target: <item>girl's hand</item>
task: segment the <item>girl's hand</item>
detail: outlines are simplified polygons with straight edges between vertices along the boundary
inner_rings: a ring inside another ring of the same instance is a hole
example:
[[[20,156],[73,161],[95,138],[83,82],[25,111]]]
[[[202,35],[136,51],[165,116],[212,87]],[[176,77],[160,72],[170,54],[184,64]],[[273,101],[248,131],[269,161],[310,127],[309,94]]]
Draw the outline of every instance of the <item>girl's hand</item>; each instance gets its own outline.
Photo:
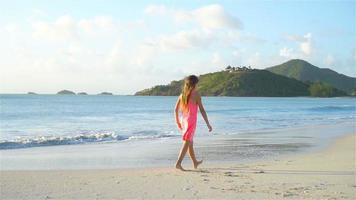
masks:
[[[182,127],[180,123],[177,123],[177,126],[180,131],[182,131]]]
[[[212,128],[210,124],[207,124],[207,126],[210,133],[212,130]]]

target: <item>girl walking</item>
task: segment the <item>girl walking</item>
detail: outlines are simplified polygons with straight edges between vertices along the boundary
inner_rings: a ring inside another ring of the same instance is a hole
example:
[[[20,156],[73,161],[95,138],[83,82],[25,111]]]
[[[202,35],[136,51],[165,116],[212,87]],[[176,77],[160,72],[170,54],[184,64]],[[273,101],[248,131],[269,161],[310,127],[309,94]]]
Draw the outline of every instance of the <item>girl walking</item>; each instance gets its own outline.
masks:
[[[202,163],[202,160],[198,161],[195,156],[193,145],[193,139],[195,132],[196,128],[198,107],[207,125],[209,132],[211,132],[212,128],[210,124],[206,113],[202,103],[201,97],[197,90],[196,90],[198,82],[198,77],[194,75],[191,75],[185,78],[184,83],[182,94],[179,96],[175,106],[175,120],[178,128],[182,133],[183,144],[176,164],[176,168],[185,171],[181,164],[184,157],[187,151],[189,151],[190,158],[192,159],[193,165],[195,169]],[[181,121],[180,118],[179,113],[181,113]]]

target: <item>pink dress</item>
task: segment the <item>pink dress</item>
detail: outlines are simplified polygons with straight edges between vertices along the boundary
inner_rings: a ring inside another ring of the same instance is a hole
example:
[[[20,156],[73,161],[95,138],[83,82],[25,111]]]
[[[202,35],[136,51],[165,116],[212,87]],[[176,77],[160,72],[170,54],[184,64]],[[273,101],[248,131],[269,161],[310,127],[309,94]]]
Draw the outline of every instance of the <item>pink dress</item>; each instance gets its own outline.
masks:
[[[197,118],[198,104],[196,103],[192,103],[190,99],[188,102],[188,107],[189,111],[185,113],[184,111],[181,118],[182,131],[183,137],[181,138],[185,141],[193,141],[193,137],[195,133],[196,128]]]

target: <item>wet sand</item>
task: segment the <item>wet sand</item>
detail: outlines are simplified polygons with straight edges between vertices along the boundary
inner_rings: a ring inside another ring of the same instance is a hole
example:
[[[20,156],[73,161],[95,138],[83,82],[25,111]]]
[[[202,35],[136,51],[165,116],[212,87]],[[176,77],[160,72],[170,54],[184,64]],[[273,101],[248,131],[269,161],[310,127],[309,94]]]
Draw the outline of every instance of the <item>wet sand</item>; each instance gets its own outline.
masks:
[[[325,149],[302,155],[284,157],[279,160],[257,162],[245,164],[237,164],[207,166],[203,163],[199,170],[192,170],[190,166],[184,166],[189,170],[184,172],[169,168],[119,169],[91,170],[63,170],[19,171],[1,171],[0,181],[1,185],[1,199],[130,199],[134,198],[143,199],[283,199],[287,198],[294,199],[356,199],[356,157],[355,153],[356,139],[356,134],[349,134],[338,139]]]

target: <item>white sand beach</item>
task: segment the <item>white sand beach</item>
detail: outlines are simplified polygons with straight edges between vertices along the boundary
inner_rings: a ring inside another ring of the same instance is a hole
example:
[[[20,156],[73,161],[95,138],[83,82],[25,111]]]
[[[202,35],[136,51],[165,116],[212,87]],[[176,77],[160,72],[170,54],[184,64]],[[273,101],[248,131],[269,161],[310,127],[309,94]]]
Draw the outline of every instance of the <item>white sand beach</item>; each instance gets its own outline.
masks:
[[[203,164],[199,170],[189,170],[185,172],[179,171],[172,168],[117,169],[93,170],[5,171],[1,171],[1,199],[286,199],[356,199],[356,134],[349,134],[338,139],[327,148],[316,152],[300,155],[284,157],[279,160],[257,162],[246,164],[223,165],[209,166]]]

